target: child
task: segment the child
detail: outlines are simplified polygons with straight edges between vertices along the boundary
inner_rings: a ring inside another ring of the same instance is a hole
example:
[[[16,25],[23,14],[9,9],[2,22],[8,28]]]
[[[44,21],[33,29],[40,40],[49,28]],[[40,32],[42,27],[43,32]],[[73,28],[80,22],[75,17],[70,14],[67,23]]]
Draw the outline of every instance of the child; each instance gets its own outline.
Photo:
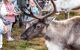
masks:
[[[13,41],[14,40],[11,35],[12,31],[11,33],[12,29],[12,26],[15,21],[15,16],[17,15],[15,10],[14,7],[13,2],[12,4],[11,0],[2,0],[1,11],[1,13],[0,11],[2,18],[3,16],[5,20],[11,22],[9,23],[11,24],[7,25],[9,30],[6,35],[7,35],[7,41]]]
[[[4,32],[5,33],[8,31],[7,26],[6,27],[2,20],[0,17],[0,50],[2,49],[3,39],[2,33]]]

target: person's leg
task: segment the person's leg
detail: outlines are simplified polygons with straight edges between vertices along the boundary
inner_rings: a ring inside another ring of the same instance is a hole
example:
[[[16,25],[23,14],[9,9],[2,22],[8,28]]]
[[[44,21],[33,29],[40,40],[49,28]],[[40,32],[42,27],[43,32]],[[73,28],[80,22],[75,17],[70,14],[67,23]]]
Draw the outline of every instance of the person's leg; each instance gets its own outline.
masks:
[[[14,23],[10,23],[10,25],[7,25],[9,30],[7,33],[7,40],[9,41],[13,41],[14,40],[11,36],[12,24]]]
[[[2,33],[0,33],[0,50],[2,50],[2,46],[3,42]]]
[[[3,46],[2,48],[3,42],[3,29],[0,28],[0,50],[2,50]]]

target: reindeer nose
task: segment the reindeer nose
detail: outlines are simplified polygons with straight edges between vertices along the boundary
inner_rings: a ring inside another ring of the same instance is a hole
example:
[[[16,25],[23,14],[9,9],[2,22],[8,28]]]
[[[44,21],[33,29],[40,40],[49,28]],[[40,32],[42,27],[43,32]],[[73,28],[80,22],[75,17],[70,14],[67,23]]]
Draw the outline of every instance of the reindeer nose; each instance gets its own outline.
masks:
[[[28,39],[24,36],[21,36],[20,39],[24,40]]]
[[[20,39],[25,40],[28,38],[21,37]]]
[[[29,39],[28,38],[28,36],[24,34],[21,34],[20,39],[25,40]]]

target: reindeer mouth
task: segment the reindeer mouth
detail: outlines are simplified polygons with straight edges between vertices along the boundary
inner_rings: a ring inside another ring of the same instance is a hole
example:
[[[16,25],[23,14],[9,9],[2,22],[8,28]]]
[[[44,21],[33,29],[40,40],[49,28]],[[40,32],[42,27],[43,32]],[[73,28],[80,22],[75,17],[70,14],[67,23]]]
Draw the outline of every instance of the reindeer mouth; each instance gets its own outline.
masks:
[[[27,40],[27,38],[21,37],[22,40]]]

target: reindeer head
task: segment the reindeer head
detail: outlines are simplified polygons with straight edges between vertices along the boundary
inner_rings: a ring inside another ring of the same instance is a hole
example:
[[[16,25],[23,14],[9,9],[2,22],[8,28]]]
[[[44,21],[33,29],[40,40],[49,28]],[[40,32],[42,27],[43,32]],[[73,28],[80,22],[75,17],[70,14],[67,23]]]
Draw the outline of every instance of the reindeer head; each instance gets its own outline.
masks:
[[[21,34],[21,39],[26,40],[32,39],[36,37],[40,37],[39,36],[42,32],[45,27],[47,27],[52,19],[53,18],[47,18],[50,16],[54,14],[56,9],[55,5],[53,1],[54,0],[50,0],[50,2],[51,2],[53,6],[52,5],[53,9],[52,7],[53,10],[47,14],[45,15],[40,14],[36,16],[30,11],[30,14],[27,15],[29,15],[39,20],[38,21],[38,22],[34,24],[26,30],[25,31],[25,32]],[[39,9],[40,11],[40,13],[42,13],[42,9],[41,8],[35,0],[34,1]]]

